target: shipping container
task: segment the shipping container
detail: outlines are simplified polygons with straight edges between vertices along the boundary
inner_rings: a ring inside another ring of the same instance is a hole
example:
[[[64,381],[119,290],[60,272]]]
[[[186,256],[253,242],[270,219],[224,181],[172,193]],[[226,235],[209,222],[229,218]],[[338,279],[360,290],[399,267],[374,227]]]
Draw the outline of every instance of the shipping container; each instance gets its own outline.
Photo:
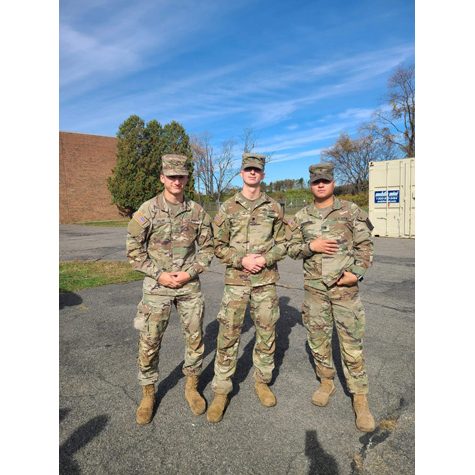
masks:
[[[374,228],[372,232],[373,236],[411,238],[415,238],[415,157],[402,159],[383,161],[373,161],[369,163],[369,216]]]

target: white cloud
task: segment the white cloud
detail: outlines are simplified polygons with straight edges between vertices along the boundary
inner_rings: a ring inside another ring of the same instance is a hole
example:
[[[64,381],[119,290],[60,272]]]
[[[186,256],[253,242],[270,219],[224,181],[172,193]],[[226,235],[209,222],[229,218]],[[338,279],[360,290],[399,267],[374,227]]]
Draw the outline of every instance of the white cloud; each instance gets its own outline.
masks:
[[[68,25],[60,24],[60,35],[61,39],[60,58],[61,70],[60,79],[60,86],[67,86],[91,76],[100,74],[107,71],[114,71],[120,68],[128,68],[132,67],[139,62],[139,56],[122,44],[117,44],[110,45],[101,43],[100,39],[89,36],[74,30]]]
[[[218,114],[226,116],[228,112],[234,114],[242,110],[248,112],[255,127],[265,127],[282,121],[290,117],[295,111],[309,106],[323,99],[344,95],[356,91],[370,88],[374,80],[392,69],[410,54],[411,48],[404,47],[400,48],[361,54],[346,60],[341,60],[317,67],[299,64],[294,67],[295,71],[282,74],[278,66],[264,76],[250,76],[250,80],[240,80],[239,69],[248,65],[241,64],[227,65],[235,76],[230,76],[221,67],[220,72],[207,86],[198,79],[189,81],[187,89],[182,89],[188,110],[194,107],[198,109],[203,118]],[[361,119],[366,116],[368,111],[363,109],[347,110],[346,114],[359,115]],[[316,74],[323,74],[324,71],[338,73],[336,77],[322,77],[320,82],[315,81]],[[214,110],[211,105],[219,106],[219,110]],[[283,95],[292,99],[279,99]],[[226,83],[226,87],[221,86],[222,81]],[[208,95],[205,91],[213,91]]]
[[[399,63],[414,55],[414,46],[409,45],[365,52],[324,62],[319,54],[310,52],[302,58],[296,56],[282,61],[282,48],[269,46],[237,60],[230,54],[226,63],[207,59],[206,53],[197,46],[205,35],[219,23],[220,15],[228,15],[231,9],[243,8],[244,2],[223,5],[220,1],[195,2],[190,0],[179,2],[166,1],[152,2],[94,2],[87,0],[79,8],[77,2],[63,0],[60,27],[60,74],[61,100],[63,104],[79,99],[78,104],[68,109],[65,104],[61,109],[62,117],[76,117],[76,123],[110,124],[116,116],[123,120],[134,112],[144,118],[157,118],[163,123],[175,120],[186,123],[196,131],[208,129],[208,122],[243,121],[260,130],[290,120],[291,124],[286,126],[295,141],[295,132],[312,119],[311,115],[297,125],[296,118],[302,112],[317,106],[319,101],[330,98],[338,99],[357,91],[368,91]],[[340,114],[318,120],[336,120],[340,123],[352,123],[366,118],[369,109],[348,108]],[[196,62],[191,70],[184,60],[178,62],[176,58],[196,49],[203,58],[203,65]],[[97,11],[109,13],[95,23]],[[141,72],[148,74],[145,87],[142,82]],[[119,80],[129,74],[124,83]]]
[[[321,149],[310,149],[312,150],[307,150],[302,152],[289,154],[276,154],[272,156],[272,163],[284,162],[285,161],[294,160],[302,158],[311,157],[315,157],[319,155],[321,151]]]

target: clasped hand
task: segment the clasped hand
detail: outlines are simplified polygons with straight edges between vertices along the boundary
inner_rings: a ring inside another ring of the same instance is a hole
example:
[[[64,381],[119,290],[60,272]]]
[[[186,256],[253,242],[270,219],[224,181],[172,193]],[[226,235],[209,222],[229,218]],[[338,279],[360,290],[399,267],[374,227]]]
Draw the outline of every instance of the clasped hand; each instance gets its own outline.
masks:
[[[181,272],[171,272],[173,273],[164,272],[161,274],[158,280],[160,284],[166,287],[173,288],[180,288],[191,279],[191,276],[186,272],[179,271]]]
[[[265,258],[260,254],[249,254],[243,258],[242,263],[243,268],[245,273],[257,273],[261,271],[265,266]]]

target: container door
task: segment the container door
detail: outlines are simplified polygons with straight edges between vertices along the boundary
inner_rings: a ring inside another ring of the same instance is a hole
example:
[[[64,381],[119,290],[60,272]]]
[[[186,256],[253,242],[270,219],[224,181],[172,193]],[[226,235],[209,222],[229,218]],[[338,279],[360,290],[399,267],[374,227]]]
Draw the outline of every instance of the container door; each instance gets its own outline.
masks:
[[[403,237],[411,237],[415,236],[414,221],[415,197],[414,159],[401,159],[397,160],[370,163],[370,218],[374,226],[373,235],[378,236]]]

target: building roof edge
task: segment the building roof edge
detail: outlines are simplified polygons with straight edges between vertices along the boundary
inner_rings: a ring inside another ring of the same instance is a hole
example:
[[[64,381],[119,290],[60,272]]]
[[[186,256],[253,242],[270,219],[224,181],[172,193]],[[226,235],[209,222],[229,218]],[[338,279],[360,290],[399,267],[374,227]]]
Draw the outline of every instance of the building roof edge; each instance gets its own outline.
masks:
[[[97,136],[102,137],[117,138],[116,136],[112,136],[100,134],[93,134],[89,133],[75,132],[69,131],[59,130],[59,133],[69,133],[73,134],[82,135]]]

